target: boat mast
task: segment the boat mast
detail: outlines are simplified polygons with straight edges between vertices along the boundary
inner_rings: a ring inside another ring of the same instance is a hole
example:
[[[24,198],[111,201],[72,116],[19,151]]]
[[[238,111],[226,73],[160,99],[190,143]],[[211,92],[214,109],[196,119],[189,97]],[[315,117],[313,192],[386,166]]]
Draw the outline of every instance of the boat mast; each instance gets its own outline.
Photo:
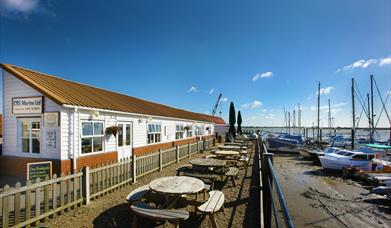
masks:
[[[290,112],[286,112],[288,113],[288,134],[290,134],[290,123],[291,117],[290,116]]]
[[[300,102],[298,105],[298,126],[301,127],[301,111]]]
[[[371,126],[371,111],[370,102],[369,93],[367,93],[367,99],[368,111],[368,115],[367,113],[369,128],[370,132],[369,137],[370,135],[370,142],[372,142]]]
[[[370,75],[371,85],[371,90],[370,88],[371,96],[371,113],[370,111],[371,119],[371,124],[370,128],[371,126],[370,133],[370,142],[373,143],[374,139],[373,140],[374,126],[374,102],[373,98],[374,100],[373,91],[373,75]]]
[[[318,108],[317,117],[317,140],[319,143],[320,139],[320,82],[318,82],[318,100],[317,104]]]
[[[331,110],[330,99],[328,99],[328,121],[329,135],[331,135]]]
[[[355,144],[355,123],[355,99],[354,82],[354,78],[352,78],[351,92],[352,104],[352,122],[351,139],[351,147],[353,151]]]

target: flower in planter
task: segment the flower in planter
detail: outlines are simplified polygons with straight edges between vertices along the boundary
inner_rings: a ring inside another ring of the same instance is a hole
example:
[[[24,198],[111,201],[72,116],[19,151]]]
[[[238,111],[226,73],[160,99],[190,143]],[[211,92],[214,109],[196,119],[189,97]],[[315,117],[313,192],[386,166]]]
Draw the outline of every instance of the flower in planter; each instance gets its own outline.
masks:
[[[115,138],[117,134],[120,130],[121,129],[117,126],[109,126],[111,127],[107,127],[105,131],[106,133],[106,134],[115,136]]]

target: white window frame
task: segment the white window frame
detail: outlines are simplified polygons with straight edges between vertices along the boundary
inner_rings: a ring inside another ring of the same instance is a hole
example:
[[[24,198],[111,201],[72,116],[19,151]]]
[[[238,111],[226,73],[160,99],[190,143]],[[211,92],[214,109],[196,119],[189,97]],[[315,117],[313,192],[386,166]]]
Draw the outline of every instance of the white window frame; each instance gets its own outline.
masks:
[[[22,154],[29,155],[33,155],[38,156],[41,154],[42,150],[42,124],[41,117],[35,117],[31,116],[33,117],[23,117],[17,118],[17,122],[18,126],[17,129],[19,129],[18,132],[17,141],[18,139],[18,144],[20,145],[19,149]],[[39,143],[40,141],[39,148],[39,152],[37,153],[33,153],[33,141],[32,134],[33,130],[32,125],[33,122],[39,122],[40,126],[39,131],[40,131],[39,136]],[[21,124],[23,120],[28,121],[29,125],[29,151],[23,151],[23,144],[22,139],[23,141],[22,130],[22,126],[18,124]]]
[[[186,137],[189,138],[193,137],[193,136],[194,130],[193,132],[194,129],[193,128],[195,127],[188,125],[190,128],[190,129],[186,131]]]
[[[101,120],[81,120],[80,125],[80,154],[83,155],[87,155],[97,153],[105,152],[105,122]],[[92,142],[91,147],[91,152],[88,152],[86,153],[82,151],[82,143],[83,139],[89,139],[87,138],[91,138]],[[93,131],[92,135],[83,135],[83,123],[92,123],[93,127]],[[94,138],[99,138],[97,137],[102,138],[102,150],[98,151],[94,151]],[[102,125],[102,134],[99,134],[95,135],[94,132],[94,123],[101,123]]]
[[[120,124],[121,125],[124,127],[122,128],[124,133],[123,134],[122,146],[119,145],[119,131],[117,134],[117,144],[118,148],[131,147],[132,145],[132,123],[128,122],[118,122],[117,125],[118,128]],[[128,133],[129,133],[129,145],[126,144],[126,137]],[[129,132],[126,130],[126,126],[129,126]]]
[[[161,123],[147,123],[147,144],[152,144],[161,143],[162,141],[162,134]],[[155,131],[150,131],[150,125],[155,125],[154,130]],[[153,141],[154,142],[149,142],[149,135],[152,135]],[[157,135],[159,135],[159,141],[156,141]],[[157,126],[159,126],[160,131],[156,130]]]
[[[175,130],[176,128],[175,135],[175,140],[179,140],[184,138],[185,128],[184,130],[184,125],[182,124],[176,124]]]
[[[202,126],[197,125],[196,127],[195,125],[195,136],[200,136],[204,135],[204,130]]]

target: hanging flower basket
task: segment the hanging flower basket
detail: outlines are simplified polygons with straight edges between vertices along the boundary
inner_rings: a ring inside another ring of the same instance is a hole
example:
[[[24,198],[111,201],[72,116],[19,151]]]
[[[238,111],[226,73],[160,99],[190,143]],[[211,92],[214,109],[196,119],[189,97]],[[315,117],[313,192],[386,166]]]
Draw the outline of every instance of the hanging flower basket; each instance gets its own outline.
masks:
[[[209,130],[211,128],[207,127],[206,126],[206,130]]]
[[[183,128],[187,131],[189,131],[191,128],[191,126],[188,126],[188,125]]]
[[[117,134],[120,130],[121,129],[117,126],[109,126],[111,127],[107,127],[105,131],[107,135],[113,135],[115,138]]]

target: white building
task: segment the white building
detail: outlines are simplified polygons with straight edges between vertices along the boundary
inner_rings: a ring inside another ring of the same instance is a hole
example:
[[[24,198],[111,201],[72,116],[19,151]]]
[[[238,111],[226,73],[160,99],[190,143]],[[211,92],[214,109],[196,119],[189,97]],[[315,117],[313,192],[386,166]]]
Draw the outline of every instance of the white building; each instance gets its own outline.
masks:
[[[179,109],[105,90],[73,82],[16,66],[2,63],[3,75],[3,146],[0,158],[0,173],[25,175],[27,162],[52,160],[54,172],[66,172],[86,166],[92,166],[129,157],[133,154],[139,155],[195,141],[200,139],[213,137],[214,131],[214,126],[212,122],[200,114]],[[117,136],[107,133],[107,128],[117,126],[119,130]]]

